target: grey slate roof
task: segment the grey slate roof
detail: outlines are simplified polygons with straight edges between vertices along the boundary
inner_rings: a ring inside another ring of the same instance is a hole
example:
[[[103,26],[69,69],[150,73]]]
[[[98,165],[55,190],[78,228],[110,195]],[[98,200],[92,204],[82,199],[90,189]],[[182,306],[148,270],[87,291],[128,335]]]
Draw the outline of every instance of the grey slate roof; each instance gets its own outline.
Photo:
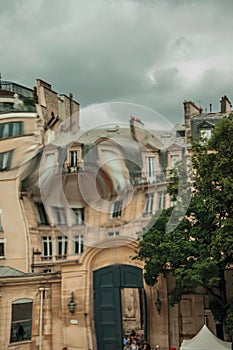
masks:
[[[25,273],[16,269],[12,268],[8,266],[0,266],[0,278],[3,277],[21,276],[27,275]]]

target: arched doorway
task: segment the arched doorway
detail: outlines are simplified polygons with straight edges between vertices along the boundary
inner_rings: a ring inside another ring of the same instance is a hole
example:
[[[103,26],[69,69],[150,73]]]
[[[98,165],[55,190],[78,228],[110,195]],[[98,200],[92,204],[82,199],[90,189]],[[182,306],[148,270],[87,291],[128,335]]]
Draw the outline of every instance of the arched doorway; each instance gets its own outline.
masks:
[[[93,281],[94,289],[94,310],[97,345],[98,350],[111,350],[122,349],[123,334],[129,332],[133,329],[143,331],[145,338],[146,336],[146,318],[145,295],[143,285],[143,276],[142,271],[140,268],[128,265],[113,265],[94,271]]]

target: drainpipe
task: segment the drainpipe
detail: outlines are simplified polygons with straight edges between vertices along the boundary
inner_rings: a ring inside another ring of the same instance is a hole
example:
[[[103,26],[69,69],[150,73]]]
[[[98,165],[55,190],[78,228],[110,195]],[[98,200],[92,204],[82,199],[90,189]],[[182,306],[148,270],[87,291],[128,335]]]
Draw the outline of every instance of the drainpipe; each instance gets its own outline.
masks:
[[[40,297],[40,308],[39,325],[39,350],[42,350],[43,334],[43,298],[45,289],[46,288],[42,287],[40,289],[39,287]]]

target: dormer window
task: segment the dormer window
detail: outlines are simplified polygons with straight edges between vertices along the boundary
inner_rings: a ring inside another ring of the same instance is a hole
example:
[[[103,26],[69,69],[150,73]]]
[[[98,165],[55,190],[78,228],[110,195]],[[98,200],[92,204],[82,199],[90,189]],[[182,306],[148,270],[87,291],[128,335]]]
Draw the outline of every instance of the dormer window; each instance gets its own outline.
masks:
[[[207,143],[208,141],[211,137],[212,133],[212,129],[203,129],[201,130],[200,131],[200,143],[203,144]]]
[[[207,143],[210,138],[211,138],[213,129],[214,129],[214,124],[208,121],[209,120],[204,120],[206,121],[202,121],[198,126],[197,124],[197,130],[199,133],[199,140],[200,144],[203,144]]]
[[[73,167],[77,167],[78,165],[78,160],[79,162],[78,155],[78,150],[71,150],[70,153],[70,166]]]

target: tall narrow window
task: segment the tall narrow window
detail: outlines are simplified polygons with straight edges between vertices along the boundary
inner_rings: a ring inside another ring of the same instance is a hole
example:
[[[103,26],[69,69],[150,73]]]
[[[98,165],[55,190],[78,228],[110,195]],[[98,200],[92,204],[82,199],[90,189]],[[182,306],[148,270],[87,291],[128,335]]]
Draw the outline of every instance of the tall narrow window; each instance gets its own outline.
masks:
[[[77,167],[78,165],[78,152],[77,150],[74,150],[70,151],[70,166],[73,167]]]
[[[11,165],[12,153],[12,151],[10,151],[6,152],[0,153],[0,171],[5,171],[9,169]]]
[[[75,235],[74,238],[74,252],[75,254],[79,254],[83,253],[84,249],[84,239],[83,235]]]
[[[26,299],[19,299],[13,302],[12,305],[11,327],[10,343],[17,342],[31,339],[32,319],[32,299],[28,299],[24,298]]]
[[[165,209],[166,200],[165,195],[165,193],[163,192],[159,192],[158,195],[158,209]]]
[[[40,225],[49,225],[49,222],[47,214],[45,209],[43,203],[38,202],[36,203],[35,203],[37,211],[38,220]]]
[[[52,259],[52,240],[51,236],[43,236],[42,239],[42,257],[46,259]]]
[[[112,212],[111,214],[112,218],[117,218],[121,217],[122,213],[122,201],[115,201],[113,204]]]
[[[153,208],[154,198],[154,194],[152,193],[150,193],[146,195],[146,202],[145,209],[144,213],[147,214],[153,214]]]
[[[67,254],[67,237],[63,235],[62,236],[58,236],[57,239],[57,259],[65,258]]]
[[[72,218],[72,225],[83,225],[84,221],[84,208],[72,208],[73,213]]]
[[[5,248],[5,243],[6,239],[5,238],[1,238],[3,239],[0,239],[0,258],[4,258],[5,254],[5,249],[4,246]]]
[[[147,179],[149,183],[154,183],[156,180],[156,168],[155,157],[146,157],[146,167],[147,175]]]
[[[53,208],[54,212],[54,220],[56,225],[67,225],[67,221],[65,209],[62,207],[55,207]]]

